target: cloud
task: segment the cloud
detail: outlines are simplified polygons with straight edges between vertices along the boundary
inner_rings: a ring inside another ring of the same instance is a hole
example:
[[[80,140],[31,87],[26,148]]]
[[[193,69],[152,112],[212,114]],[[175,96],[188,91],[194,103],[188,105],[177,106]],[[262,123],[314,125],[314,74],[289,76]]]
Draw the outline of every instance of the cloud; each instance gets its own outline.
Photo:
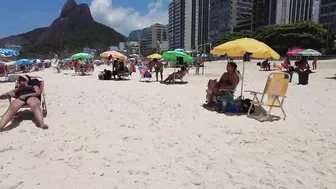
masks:
[[[114,7],[112,1],[113,0],[93,0],[90,7],[93,16],[95,20],[113,28],[127,36],[131,30],[142,29],[156,23],[167,24],[168,22],[168,13],[167,8],[163,7],[163,0],[154,0],[148,4],[148,9],[146,13],[141,13],[133,8],[121,7]]]

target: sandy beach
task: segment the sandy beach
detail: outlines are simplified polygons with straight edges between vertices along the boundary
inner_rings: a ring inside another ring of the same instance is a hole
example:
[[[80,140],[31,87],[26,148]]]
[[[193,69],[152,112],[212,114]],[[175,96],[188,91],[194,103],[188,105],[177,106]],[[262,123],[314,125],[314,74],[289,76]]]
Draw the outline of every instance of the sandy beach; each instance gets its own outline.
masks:
[[[319,61],[317,72],[310,75],[309,85],[303,86],[297,84],[297,74],[289,87],[284,107],[287,114],[287,120],[261,123],[246,116],[230,116],[206,110],[201,106],[205,100],[205,92],[208,79],[217,78],[225,71],[226,62],[214,62],[207,64],[206,75],[196,76],[193,68],[185,78],[186,85],[164,85],[156,82],[148,83],[139,82],[140,74],[135,72],[129,81],[99,81],[97,75],[99,70],[104,70],[105,66],[97,67],[93,76],[72,76],[69,70],[57,75],[50,69],[30,74],[42,76],[46,84],[45,89],[48,111],[45,121],[50,126],[49,130],[38,129],[30,119],[34,116],[26,111],[20,114],[18,127],[0,134],[0,189],[159,189],[268,189],[272,188],[285,189],[336,189],[336,134],[335,123],[336,101],[336,80],[324,78],[336,75],[336,60]],[[269,72],[261,71],[256,67],[256,60],[246,64],[244,89],[262,92]],[[13,89],[14,83],[0,83],[0,94]],[[4,113],[8,105],[8,101],[0,101],[0,114]],[[164,69],[164,74],[172,73],[172,69]],[[280,115],[280,110],[274,109],[273,114]],[[252,98],[248,93],[244,93],[245,98]],[[242,70],[241,61],[237,69]]]

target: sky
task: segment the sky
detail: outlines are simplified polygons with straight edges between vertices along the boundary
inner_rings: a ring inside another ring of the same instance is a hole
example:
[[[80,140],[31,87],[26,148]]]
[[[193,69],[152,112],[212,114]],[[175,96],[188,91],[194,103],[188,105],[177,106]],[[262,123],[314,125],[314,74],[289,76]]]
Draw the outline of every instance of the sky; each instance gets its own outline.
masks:
[[[115,29],[126,36],[128,36],[129,32],[138,29],[142,29],[156,23],[168,24],[168,5],[170,0],[76,0],[77,3],[87,3],[89,6],[94,19],[99,22],[111,27]],[[0,10],[0,38],[27,32],[38,27],[45,27],[50,25],[54,19],[58,17],[62,8],[66,1],[66,0],[12,0],[1,3]]]

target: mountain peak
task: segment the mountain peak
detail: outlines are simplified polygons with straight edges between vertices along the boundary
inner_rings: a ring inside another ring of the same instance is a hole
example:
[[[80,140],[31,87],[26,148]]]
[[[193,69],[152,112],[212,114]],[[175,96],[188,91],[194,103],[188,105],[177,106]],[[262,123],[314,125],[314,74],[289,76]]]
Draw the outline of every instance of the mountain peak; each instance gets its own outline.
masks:
[[[74,1],[76,0],[67,0],[67,1],[63,7],[60,16],[56,19],[53,22],[50,26],[38,39],[39,41],[44,40],[56,39],[73,35],[73,34],[78,32],[89,28],[94,24],[94,20],[92,16],[88,5],[84,3],[79,5]]]
[[[76,8],[78,5],[75,0],[67,0],[67,1],[64,5],[61,12],[60,17],[67,17],[68,13],[72,10]]]

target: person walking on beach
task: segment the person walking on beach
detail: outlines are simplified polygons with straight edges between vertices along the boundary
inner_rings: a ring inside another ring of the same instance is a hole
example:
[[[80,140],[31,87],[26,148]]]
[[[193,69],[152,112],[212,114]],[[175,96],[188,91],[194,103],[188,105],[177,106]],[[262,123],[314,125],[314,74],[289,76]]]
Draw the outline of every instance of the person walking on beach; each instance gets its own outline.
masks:
[[[315,70],[317,69],[317,65],[318,57],[314,57],[312,65],[314,71]]]
[[[158,75],[160,72],[160,76],[161,80],[159,81],[163,81],[163,65],[161,61],[158,61],[155,57],[153,60],[155,71],[156,77],[156,81],[158,81]]]
[[[199,70],[202,63],[202,57],[200,53],[199,53],[196,58],[196,75],[199,75]]]

